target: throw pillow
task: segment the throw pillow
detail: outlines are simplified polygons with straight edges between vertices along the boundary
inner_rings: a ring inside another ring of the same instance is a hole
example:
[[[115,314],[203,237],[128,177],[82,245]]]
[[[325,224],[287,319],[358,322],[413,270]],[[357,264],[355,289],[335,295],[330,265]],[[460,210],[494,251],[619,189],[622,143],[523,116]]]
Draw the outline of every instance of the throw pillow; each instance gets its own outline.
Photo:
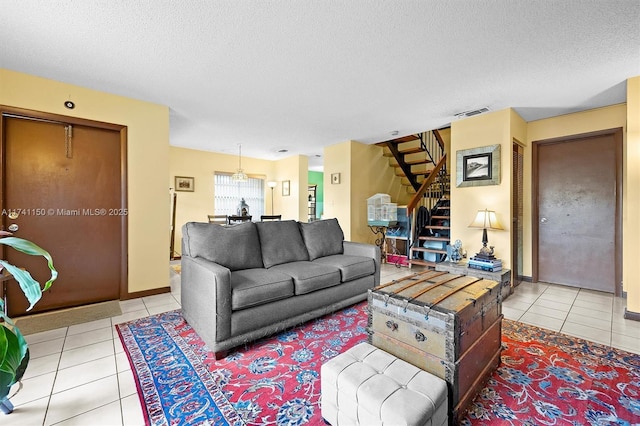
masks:
[[[189,222],[183,226],[183,235],[186,253],[192,257],[201,257],[221,265],[233,271],[237,270],[263,267],[259,239],[255,224],[251,222],[247,222],[227,227],[218,224]]]
[[[304,223],[302,222],[299,224],[302,236],[308,252],[310,260],[314,260],[321,257],[343,253],[343,248],[344,234],[336,218]]]
[[[309,256],[301,235],[297,222],[293,220],[285,221],[259,222],[255,223],[258,231],[262,253],[262,259],[265,268],[285,263],[309,260]]]

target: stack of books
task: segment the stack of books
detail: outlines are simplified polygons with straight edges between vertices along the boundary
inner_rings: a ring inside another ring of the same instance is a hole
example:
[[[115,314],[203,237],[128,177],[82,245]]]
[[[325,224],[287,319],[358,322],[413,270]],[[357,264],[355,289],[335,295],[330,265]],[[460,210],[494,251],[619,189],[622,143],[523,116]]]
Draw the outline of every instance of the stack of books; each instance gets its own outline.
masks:
[[[485,259],[477,257],[471,257],[468,262],[468,267],[471,268],[491,272],[497,272],[502,270],[502,263],[501,259]]]

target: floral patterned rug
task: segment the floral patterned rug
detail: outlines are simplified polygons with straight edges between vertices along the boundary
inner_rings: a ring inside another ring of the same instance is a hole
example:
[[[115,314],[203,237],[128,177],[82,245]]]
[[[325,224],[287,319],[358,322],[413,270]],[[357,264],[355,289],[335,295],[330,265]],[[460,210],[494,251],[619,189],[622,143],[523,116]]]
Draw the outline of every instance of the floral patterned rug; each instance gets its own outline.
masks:
[[[118,330],[133,369],[147,425],[324,425],[320,411],[320,367],[324,362],[367,338],[366,302],[251,344],[218,362],[177,310],[119,325]],[[465,425],[640,425],[640,356],[520,323],[504,320],[502,363],[473,403],[463,421]]]

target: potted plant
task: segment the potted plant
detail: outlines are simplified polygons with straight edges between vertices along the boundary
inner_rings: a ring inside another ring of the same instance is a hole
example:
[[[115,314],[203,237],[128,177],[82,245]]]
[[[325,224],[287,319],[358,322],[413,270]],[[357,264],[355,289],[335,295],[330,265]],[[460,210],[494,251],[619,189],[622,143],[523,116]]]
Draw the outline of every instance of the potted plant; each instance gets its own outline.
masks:
[[[8,414],[13,411],[13,406],[9,400],[8,395],[12,385],[20,381],[26,369],[29,359],[28,346],[20,331],[6,313],[5,301],[0,299],[0,352],[0,411]],[[31,309],[40,299],[43,291],[49,289],[58,274],[54,267],[52,257],[46,250],[27,240],[10,236],[10,232],[0,231],[0,243],[26,254],[43,256],[47,261],[51,273],[51,277],[42,288],[38,282],[25,270],[10,264],[4,260],[0,260],[0,270],[4,267],[19,284],[30,305],[27,311]]]

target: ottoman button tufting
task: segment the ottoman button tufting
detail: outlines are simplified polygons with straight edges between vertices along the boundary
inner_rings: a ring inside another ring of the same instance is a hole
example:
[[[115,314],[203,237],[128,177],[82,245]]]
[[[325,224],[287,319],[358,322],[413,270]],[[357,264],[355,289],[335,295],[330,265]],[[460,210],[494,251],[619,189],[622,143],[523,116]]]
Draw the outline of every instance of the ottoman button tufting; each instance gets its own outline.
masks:
[[[390,354],[367,343],[361,343],[321,365],[321,410],[324,420],[333,426],[348,425],[389,424],[444,426],[448,424],[448,400],[447,385],[445,381]]]

